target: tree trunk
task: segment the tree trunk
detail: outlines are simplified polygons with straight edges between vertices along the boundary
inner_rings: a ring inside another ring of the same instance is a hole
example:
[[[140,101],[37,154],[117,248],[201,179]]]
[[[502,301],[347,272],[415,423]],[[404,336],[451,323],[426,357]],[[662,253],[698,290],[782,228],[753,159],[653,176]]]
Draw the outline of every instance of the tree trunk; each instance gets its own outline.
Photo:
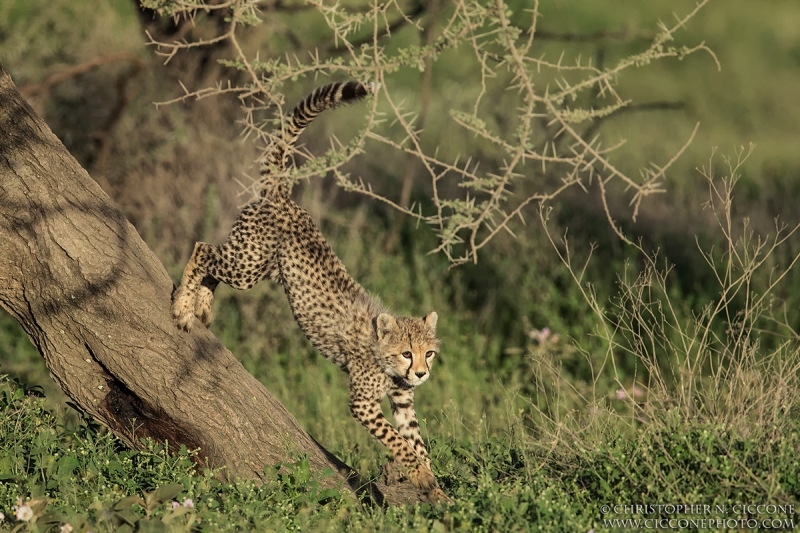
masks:
[[[141,448],[143,436],[200,451],[200,459],[224,468],[225,477],[259,479],[265,466],[293,460],[298,454],[307,454],[314,473],[328,467],[339,474],[319,481],[325,486],[342,486],[370,496],[376,502],[405,503],[418,500],[422,496],[407,484],[389,486],[369,483],[316,442],[263,386],[253,378],[211,332],[199,326],[190,335],[179,331],[171,320],[170,307],[173,284],[163,266],[112,202],[19,94],[8,74],[0,64],[0,304],[18,320],[44,358],[53,378],[73,401],[132,448]]]

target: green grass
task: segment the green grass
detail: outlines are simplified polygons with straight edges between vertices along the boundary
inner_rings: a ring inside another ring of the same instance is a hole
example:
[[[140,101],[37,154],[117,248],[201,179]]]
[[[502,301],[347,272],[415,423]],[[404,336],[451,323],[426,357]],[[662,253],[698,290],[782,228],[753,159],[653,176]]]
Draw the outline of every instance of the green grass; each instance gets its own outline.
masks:
[[[531,439],[520,427],[491,435],[477,431],[469,439],[438,438],[434,443],[434,467],[444,488],[455,498],[452,506],[414,506],[384,510],[361,507],[337,491],[321,491],[302,459],[279,472],[268,465],[268,481],[257,487],[250,482],[220,483],[210,472],[195,472],[189,453],[183,448],[175,456],[151,442],[144,452],[129,452],[110,434],[90,424],[69,429],[43,407],[43,399],[25,394],[19,385],[4,378],[0,381],[0,508],[9,523],[18,499],[32,502],[42,532],[46,522],[84,524],[93,531],[123,531],[121,523],[142,526],[142,531],[585,531],[602,528],[601,504],[700,503],[730,507],[737,502],[771,502],[786,505],[800,498],[800,428],[795,419],[793,429],[778,436],[753,435],[743,438],[715,424],[701,421],[689,424],[671,412],[663,413],[663,425],[642,426],[631,435],[614,416],[604,417],[607,425],[592,444],[553,451]],[[193,508],[178,507],[180,515],[175,517],[172,503],[191,499]],[[145,522],[158,522],[165,529],[145,529]],[[32,522],[24,530],[36,530]]]

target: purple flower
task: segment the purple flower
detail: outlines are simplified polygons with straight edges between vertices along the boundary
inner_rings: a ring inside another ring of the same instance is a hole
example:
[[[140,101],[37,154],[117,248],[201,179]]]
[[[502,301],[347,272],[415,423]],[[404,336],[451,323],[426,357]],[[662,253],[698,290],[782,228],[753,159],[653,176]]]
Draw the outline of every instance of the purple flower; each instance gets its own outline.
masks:
[[[183,506],[187,508],[194,508],[194,504],[192,499],[188,498],[183,501]]]

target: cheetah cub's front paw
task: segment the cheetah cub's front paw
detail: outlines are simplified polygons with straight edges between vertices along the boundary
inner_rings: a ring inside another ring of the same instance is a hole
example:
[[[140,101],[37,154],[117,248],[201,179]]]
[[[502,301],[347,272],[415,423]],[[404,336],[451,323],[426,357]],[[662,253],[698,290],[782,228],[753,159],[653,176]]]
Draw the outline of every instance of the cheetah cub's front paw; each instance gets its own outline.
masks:
[[[453,502],[441,489],[430,468],[424,465],[420,465],[409,472],[412,484],[422,492],[430,503],[446,502],[451,503]]]
[[[447,503],[454,503],[452,499],[450,498],[437,486],[432,492],[428,493],[427,497],[429,502],[434,503],[444,502]]]
[[[192,296],[180,288],[176,291],[172,306],[172,316],[178,328],[187,332],[191,331],[195,305]]]

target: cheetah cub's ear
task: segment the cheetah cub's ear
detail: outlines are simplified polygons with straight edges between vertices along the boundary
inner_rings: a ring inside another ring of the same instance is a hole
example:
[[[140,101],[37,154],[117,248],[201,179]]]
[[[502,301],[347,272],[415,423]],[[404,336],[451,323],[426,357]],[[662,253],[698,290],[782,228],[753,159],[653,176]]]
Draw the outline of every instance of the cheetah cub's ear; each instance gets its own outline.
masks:
[[[376,322],[376,328],[377,336],[379,341],[398,327],[396,320],[394,317],[387,313],[382,313],[378,315]]]
[[[437,313],[432,311],[426,315],[423,319],[423,321],[433,334],[435,330],[438,319]]]

